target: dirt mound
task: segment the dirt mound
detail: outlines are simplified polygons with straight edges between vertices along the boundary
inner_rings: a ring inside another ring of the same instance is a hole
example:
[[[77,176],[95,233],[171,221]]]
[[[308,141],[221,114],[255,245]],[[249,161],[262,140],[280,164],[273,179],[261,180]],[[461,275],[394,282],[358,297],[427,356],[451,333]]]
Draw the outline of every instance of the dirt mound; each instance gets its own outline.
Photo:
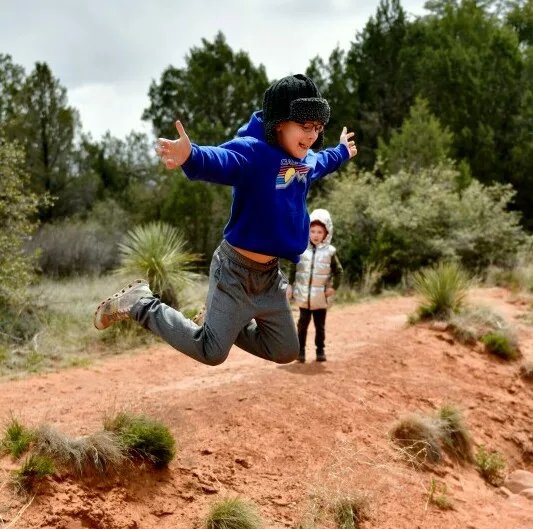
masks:
[[[20,513],[13,527],[64,529],[92,528],[119,529],[148,528],[174,529],[195,527],[215,498],[238,495],[256,502],[268,528],[293,527],[315,505],[312,494],[360,490],[368,496],[369,514],[362,528],[399,529],[428,528],[513,529],[533,527],[533,501],[517,495],[510,496],[484,482],[471,464],[464,466],[448,458],[441,464],[417,470],[406,464],[388,440],[388,431],[396,419],[410,411],[431,413],[447,402],[461,407],[476,443],[504,453],[509,470],[522,469],[533,471],[533,385],[518,378],[518,366],[455,343],[447,333],[425,326],[409,327],[404,324],[416,301],[409,298],[391,298],[330,310],[326,327],[328,362],[278,366],[260,360],[235,348],[226,363],[217,367],[203,366],[163,345],[129,355],[100,359],[93,366],[1,383],[0,394],[1,419],[6,422],[11,412],[28,426],[46,423],[70,435],[88,434],[102,428],[102,417],[111,410],[125,407],[158,418],[171,428],[179,443],[178,455],[166,471],[155,472],[141,469],[119,478],[78,480],[66,476],[49,481],[23,512],[24,502],[11,494],[6,483],[12,464],[7,457],[0,461],[0,520],[7,526]],[[510,294],[500,289],[477,290],[475,298],[498,309],[515,322],[525,307]],[[431,479],[446,484],[452,510],[442,510],[427,501]],[[519,326],[520,346],[525,355],[533,353],[533,329]]]

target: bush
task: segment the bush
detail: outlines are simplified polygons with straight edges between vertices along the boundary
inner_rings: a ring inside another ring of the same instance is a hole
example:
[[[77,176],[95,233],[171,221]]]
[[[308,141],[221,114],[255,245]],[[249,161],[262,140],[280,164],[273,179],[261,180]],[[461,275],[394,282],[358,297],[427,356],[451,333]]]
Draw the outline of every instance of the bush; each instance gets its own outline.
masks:
[[[496,486],[501,484],[503,480],[503,472],[506,466],[506,464],[502,454],[498,451],[488,451],[484,445],[480,445],[475,457],[476,467],[481,476],[489,483]]]
[[[421,319],[431,318],[442,319],[447,319],[453,314],[458,312],[463,307],[466,296],[469,283],[468,276],[459,264],[455,263],[440,263],[434,267],[421,270],[413,275],[413,283],[415,291],[422,299],[417,311],[418,314]]]
[[[443,260],[461,262],[467,270],[477,272],[491,265],[507,267],[514,263],[516,252],[526,238],[519,224],[519,214],[507,210],[514,194],[511,186],[501,185],[485,186],[474,179],[465,189],[458,189],[459,172],[450,164],[443,164],[413,173],[403,170],[380,178],[369,172],[360,174],[348,173],[343,177],[329,181],[327,197],[313,202],[312,207],[327,207],[335,220],[335,243],[348,278],[353,281],[361,277],[363,269],[373,266],[382,269],[385,283],[397,283],[407,273]]]
[[[20,423],[16,418],[12,417],[10,423],[5,428],[4,436],[0,442],[0,451],[9,453],[14,458],[18,458],[24,453],[28,451],[31,444],[35,438],[34,433],[29,430]]]
[[[356,529],[360,527],[360,523],[366,515],[367,503],[367,499],[364,495],[358,494],[354,494],[350,495],[343,495],[337,498],[331,507],[336,525],[339,529]]]
[[[236,498],[232,499],[225,499],[215,502],[211,507],[204,521],[203,526],[206,529],[260,529],[264,528],[261,518],[254,505],[241,499]]]
[[[35,194],[28,192],[29,177],[21,169],[24,165],[24,151],[18,144],[7,141],[0,131],[0,173],[1,177],[0,194],[0,305],[7,305],[14,304],[17,308],[21,296],[32,279],[34,255],[24,252],[24,242],[36,228],[36,224],[32,221],[37,211],[40,202],[44,204],[48,202],[46,196],[39,198]]]
[[[121,234],[116,232],[94,221],[83,222],[70,219],[67,219],[57,223],[44,225],[34,236],[29,245],[29,249],[40,249],[38,264],[40,271],[45,275],[56,278],[65,277],[73,275],[87,275],[100,274],[117,266],[119,261],[118,244]]]
[[[441,437],[444,443],[445,448],[453,455],[464,462],[473,462],[473,442],[469,431],[464,420],[462,412],[455,406],[451,404],[446,404],[438,410],[437,418],[441,421]]]
[[[489,307],[477,306],[470,306],[451,317],[449,321],[453,337],[463,344],[472,345],[482,338],[481,337],[493,332],[499,332],[505,334],[512,343],[516,343],[515,333],[504,317],[499,314]]]
[[[507,335],[501,332],[492,332],[485,335],[480,339],[485,345],[487,351],[505,360],[514,360],[518,358],[519,354],[518,350],[515,344],[511,341]]]
[[[174,457],[176,452],[176,445],[175,440],[168,428],[159,422],[143,416],[137,416],[131,415],[125,412],[120,412],[116,416],[108,418],[104,421],[104,430],[114,432],[118,437],[121,444],[132,457],[143,460],[147,460],[157,467],[167,466]]]
[[[404,417],[394,424],[390,432],[393,442],[404,450],[407,455],[415,461],[421,463],[428,461],[434,463],[440,461],[442,456],[440,445],[441,428],[439,422],[430,417],[426,417],[418,414],[411,414]]]
[[[20,469],[13,471],[13,482],[17,491],[22,492],[29,493],[33,491],[38,483],[46,477],[54,474],[55,468],[53,461],[49,458],[34,454],[31,454]]]

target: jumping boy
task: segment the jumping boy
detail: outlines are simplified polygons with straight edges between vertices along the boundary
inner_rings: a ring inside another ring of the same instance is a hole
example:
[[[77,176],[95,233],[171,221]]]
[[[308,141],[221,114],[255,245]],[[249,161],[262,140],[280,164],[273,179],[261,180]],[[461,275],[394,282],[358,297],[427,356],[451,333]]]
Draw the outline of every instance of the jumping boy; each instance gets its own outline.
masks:
[[[178,311],[162,303],[152,293],[147,282],[141,279],[131,283],[98,306],[94,318],[95,327],[101,330],[122,319],[133,319],[162,338],[177,350],[205,364],[217,365],[225,361],[233,344],[259,357],[279,363],[289,363],[295,359],[299,350],[298,337],[286,295],[288,281],[279,268],[280,256],[296,263],[308,244],[309,218],[305,201],[312,182],[336,170],[347,160],[357,154],[352,133],[343,128],[338,146],[314,153],[323,145],[323,129],[330,119],[330,108],[311,79],[298,73],[275,82],[265,91],[262,111],[254,112],[248,124],[239,129],[238,137],[217,147],[200,146],[191,143],[180,120],[175,123],[180,139],[174,140],[159,138],[158,152],[167,170],[181,167],[189,180],[199,180],[233,186],[233,197],[230,218],[224,229],[224,238],[213,255],[210,267],[205,322],[198,326]]]

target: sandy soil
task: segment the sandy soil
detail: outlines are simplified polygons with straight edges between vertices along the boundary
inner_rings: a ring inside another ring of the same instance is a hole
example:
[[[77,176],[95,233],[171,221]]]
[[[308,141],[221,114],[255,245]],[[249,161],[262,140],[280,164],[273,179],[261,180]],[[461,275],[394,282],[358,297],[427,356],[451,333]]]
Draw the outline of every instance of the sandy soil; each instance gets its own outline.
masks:
[[[401,460],[386,436],[395,420],[410,411],[431,413],[447,402],[462,408],[476,443],[504,453],[510,471],[522,468],[533,472],[533,385],[518,378],[518,362],[506,363],[484,353],[480,348],[470,349],[453,342],[446,333],[426,326],[406,327],[406,317],[416,306],[413,298],[388,298],[357,305],[333,308],[327,316],[327,363],[314,363],[310,331],[307,363],[281,366],[265,362],[234,347],[227,362],[217,367],[202,366],[162,344],[121,356],[100,358],[92,365],[0,384],[0,419],[6,423],[12,413],[30,427],[45,423],[73,436],[100,431],[105,413],[125,407],[160,419],[170,427],[179,444],[178,455],[166,471],[138,470],[121,478],[80,480],[67,476],[48,481],[24,512],[24,500],[11,494],[7,479],[13,464],[8,458],[0,459],[0,527],[71,529],[91,528],[120,529],[148,528],[175,529],[198,527],[214,499],[237,496],[256,502],[267,528],[295,527],[313,505],[311,493],[362,492],[368,497],[368,516],[360,527],[386,529],[533,529],[533,500],[507,494],[483,481],[472,465],[462,466],[448,458],[441,464],[416,470]],[[528,309],[523,301],[500,289],[476,291],[475,300],[493,306],[519,325],[522,354],[533,356],[533,328],[521,324],[517,317]],[[429,503],[427,491],[432,478],[446,484],[453,509],[444,511]],[[326,519],[318,527],[333,527]]]

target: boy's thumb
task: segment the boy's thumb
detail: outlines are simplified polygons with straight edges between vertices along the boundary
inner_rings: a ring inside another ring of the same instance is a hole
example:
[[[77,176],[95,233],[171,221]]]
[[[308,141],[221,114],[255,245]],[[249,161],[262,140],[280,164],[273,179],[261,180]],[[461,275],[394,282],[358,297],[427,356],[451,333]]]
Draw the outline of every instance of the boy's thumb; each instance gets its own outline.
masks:
[[[177,131],[179,136],[182,137],[186,136],[186,133],[184,128],[180,120],[177,120],[175,123]]]

